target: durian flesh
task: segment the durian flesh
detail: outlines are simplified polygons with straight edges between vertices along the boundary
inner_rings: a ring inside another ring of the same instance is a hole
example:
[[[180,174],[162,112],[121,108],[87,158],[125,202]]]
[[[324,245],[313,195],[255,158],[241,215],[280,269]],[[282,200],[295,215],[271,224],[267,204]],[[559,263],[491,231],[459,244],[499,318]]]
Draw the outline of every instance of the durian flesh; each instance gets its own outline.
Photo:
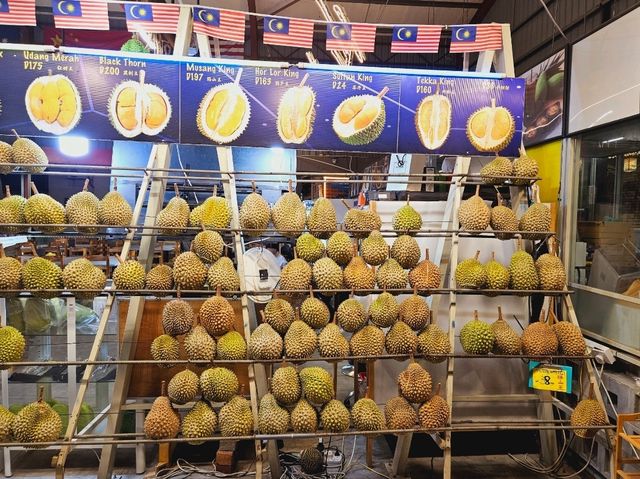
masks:
[[[450,133],[451,123],[452,109],[450,100],[444,95],[437,94],[427,96],[422,100],[418,107],[415,118],[415,124],[418,135],[422,144],[429,150],[434,150],[439,148],[443,145]]]
[[[383,100],[373,95],[359,95],[345,99],[334,112],[333,121],[333,129],[338,136],[344,143],[352,145],[363,145],[368,144],[376,140],[382,132],[386,119],[385,108]]]
[[[72,130],[78,122],[82,112],[81,99],[76,86],[69,78],[63,75],[50,75],[37,78],[31,83],[27,89],[25,97],[26,110],[33,124],[41,131],[58,135],[64,134]]]
[[[216,142],[224,144],[235,140],[243,133],[248,124],[250,116],[250,102],[241,87],[233,83],[226,83],[212,88],[204,97],[200,105],[197,115],[197,123],[199,131],[206,137]]]
[[[495,101],[491,101],[493,105],[481,108],[475,112],[469,117],[467,125],[467,136],[473,147],[482,152],[497,152],[505,148],[512,139],[515,132],[515,121],[511,113],[505,107],[495,106]]]
[[[305,142],[311,134],[315,117],[315,93],[309,86],[296,86],[288,89],[283,95],[279,105],[277,121],[278,133],[283,142],[294,144],[301,144]]]

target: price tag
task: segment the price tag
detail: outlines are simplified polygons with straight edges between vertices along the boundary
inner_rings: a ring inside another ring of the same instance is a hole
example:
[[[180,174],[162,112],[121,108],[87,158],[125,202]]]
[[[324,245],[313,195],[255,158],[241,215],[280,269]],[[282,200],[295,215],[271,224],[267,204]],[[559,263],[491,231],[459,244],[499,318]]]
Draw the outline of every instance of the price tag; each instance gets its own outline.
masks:
[[[572,385],[572,367],[560,365],[542,364],[538,362],[532,361],[528,364],[530,373],[528,386],[534,389],[570,393]]]

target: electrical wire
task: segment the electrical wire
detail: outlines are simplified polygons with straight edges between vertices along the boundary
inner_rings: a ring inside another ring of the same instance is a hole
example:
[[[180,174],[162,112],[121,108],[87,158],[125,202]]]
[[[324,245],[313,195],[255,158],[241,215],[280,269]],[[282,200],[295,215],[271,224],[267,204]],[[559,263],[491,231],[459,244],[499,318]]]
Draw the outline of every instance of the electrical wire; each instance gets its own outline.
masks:
[[[198,474],[205,477],[228,478],[236,478],[256,475],[256,471],[252,470],[256,463],[252,462],[246,470],[232,473],[224,473],[217,471],[217,468],[213,460],[210,464],[211,469],[205,469],[191,463],[184,459],[180,458],[176,460],[176,466],[164,468],[156,472],[155,478],[160,479],[188,478],[194,474]]]

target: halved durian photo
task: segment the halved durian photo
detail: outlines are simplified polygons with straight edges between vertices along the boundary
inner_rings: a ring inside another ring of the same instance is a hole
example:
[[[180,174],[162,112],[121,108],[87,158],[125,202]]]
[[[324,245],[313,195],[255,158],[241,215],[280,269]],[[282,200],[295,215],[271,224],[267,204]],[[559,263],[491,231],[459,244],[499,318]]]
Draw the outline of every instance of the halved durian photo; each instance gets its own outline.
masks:
[[[77,87],[67,76],[59,74],[52,75],[50,71],[48,76],[39,77],[33,80],[27,89],[25,96],[26,109],[31,121],[39,130],[49,133],[59,135],[66,134],[74,128],[80,119],[82,111],[81,100]]]
[[[197,114],[197,126],[202,135],[218,143],[224,144],[236,140],[244,131],[248,124],[251,112],[249,98],[238,84],[243,70],[239,69],[235,82],[222,84],[211,88],[203,98],[200,104]]]
[[[477,110],[469,117],[466,130],[468,138],[471,143],[478,151],[485,152],[498,152],[506,147],[514,136],[515,130],[515,121],[512,115],[507,108],[500,106],[496,106],[496,101],[492,98],[490,106],[484,107]]]
[[[315,119],[315,93],[311,87],[305,85],[310,74],[305,74],[299,85],[286,90],[281,99],[278,107],[277,126],[278,133],[283,142],[293,144],[301,144],[307,141],[312,132]]]
[[[116,130],[123,136],[127,138],[132,138],[142,134],[154,136],[162,132],[169,122],[172,112],[172,108],[168,95],[156,85],[145,83],[145,73],[143,69],[139,73],[139,82],[128,80],[120,83],[114,89],[109,100],[108,109],[111,122]]]
[[[363,145],[368,144],[376,140],[382,132],[385,124],[386,118],[385,107],[383,99],[384,95],[389,91],[386,86],[378,95],[369,95],[371,94],[353,96],[343,100],[334,112],[332,125],[335,133],[345,143],[351,145]]]
[[[451,127],[452,110],[451,101],[445,96],[437,93],[433,95],[425,96],[418,106],[415,117],[415,127],[420,140],[424,147],[429,150],[434,150],[442,147],[449,135]]]

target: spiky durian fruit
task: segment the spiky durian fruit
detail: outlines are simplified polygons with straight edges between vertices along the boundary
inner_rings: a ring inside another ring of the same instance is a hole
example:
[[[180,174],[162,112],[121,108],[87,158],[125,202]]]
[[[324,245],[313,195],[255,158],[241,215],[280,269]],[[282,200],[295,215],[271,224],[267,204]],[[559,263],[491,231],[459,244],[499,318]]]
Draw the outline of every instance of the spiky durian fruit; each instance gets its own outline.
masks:
[[[343,272],[339,265],[333,260],[330,258],[326,257],[320,259],[314,263],[312,270],[313,281],[317,288],[323,290],[323,295],[330,295],[332,294],[331,290],[341,289],[343,286]]]
[[[315,432],[318,427],[318,414],[316,410],[309,402],[304,399],[300,399],[292,410],[290,415],[291,425],[294,432],[303,433]]]
[[[221,84],[213,87],[206,93],[201,102],[197,114],[197,123],[198,129],[202,135],[220,144],[227,144],[237,139],[245,130],[248,124],[251,112],[251,105],[247,96],[240,86],[235,82]],[[239,80],[242,71],[241,67],[237,75]]]
[[[17,329],[11,326],[0,327],[0,369],[8,369],[3,363],[21,361],[23,357],[26,345],[25,339],[22,333]]]
[[[558,339],[560,350],[564,355],[584,355],[587,350],[585,340],[579,327],[568,321],[557,321],[552,327]]]
[[[362,257],[367,264],[374,266],[379,266],[389,257],[389,247],[380,232],[376,230],[373,230],[368,237],[362,240],[360,250]]]
[[[306,367],[301,370],[299,374],[303,393],[305,398],[312,403],[317,404],[325,404],[334,398],[334,394],[333,381],[331,375],[324,369],[320,367]]]
[[[385,425],[385,419],[383,414],[377,405],[372,399],[366,398],[361,398],[353,406],[351,412],[352,423],[357,430],[362,431],[372,431],[384,429]]]
[[[482,181],[487,184],[499,184],[503,183],[513,175],[513,166],[510,159],[505,157],[496,156],[492,161],[482,167],[480,174]]]
[[[555,250],[555,242],[550,240],[550,252],[542,255],[535,261],[535,265],[538,275],[541,289],[546,290],[564,290],[566,283],[566,272],[561,259],[557,256]]]
[[[417,412],[411,404],[403,397],[395,397],[386,402],[384,409],[384,413],[386,421],[386,425],[388,429],[410,429],[416,426],[418,418]]]
[[[592,438],[599,430],[596,426],[605,426],[609,424],[608,416],[598,401],[592,398],[591,393],[589,398],[581,400],[576,406],[570,417],[571,426],[579,426],[588,427],[588,429],[575,429],[574,432],[578,437],[585,438]]]
[[[168,95],[160,87],[145,82],[145,71],[140,69],[138,81],[127,80],[120,83],[115,87],[110,97],[108,105],[109,117],[114,128],[125,138],[133,138],[139,135],[155,136],[162,132],[168,124],[172,114],[172,106]]]
[[[92,193],[88,191],[89,184],[90,180],[86,178],[82,191],[71,196],[66,202],[65,209],[67,220],[70,224],[79,225],[98,225],[98,209],[99,199]],[[77,227],[78,231],[92,233],[96,232],[98,228],[86,227]]]
[[[394,213],[392,220],[393,229],[398,233],[405,233],[411,235],[415,235],[417,231],[421,229],[422,225],[422,216],[409,204],[409,196],[407,196],[407,202]]]
[[[425,359],[430,362],[435,363],[443,362],[446,358],[446,356],[441,356],[451,353],[451,347],[449,338],[446,332],[441,329],[438,325],[433,322],[433,312],[430,310],[429,323],[425,328],[418,336],[418,351],[423,354]]]
[[[98,220],[101,225],[114,226],[130,226],[133,214],[131,206],[117,190],[117,178],[113,178],[113,190],[107,193],[101,200],[98,206]]]
[[[155,296],[163,296],[164,294],[160,292],[174,289],[173,271],[171,267],[165,264],[158,264],[151,269],[147,274],[145,280],[145,285],[146,289],[155,291]]]
[[[229,369],[221,367],[217,367],[207,369],[201,373],[199,382],[203,397],[205,399],[212,402],[223,402],[228,401],[238,393],[240,388],[238,377],[234,372]]]
[[[271,210],[272,221],[276,230],[285,237],[296,237],[300,235],[305,226],[306,220],[306,209],[300,198],[296,192],[292,191],[292,183],[290,180],[289,185],[289,191],[279,198]]]
[[[518,250],[512,255],[508,269],[510,277],[510,285],[511,289],[520,290],[534,290],[538,288],[539,284],[539,277],[532,256],[522,249],[522,242],[518,239]]]
[[[9,185],[5,185],[5,197],[0,200],[0,224],[14,224],[17,226],[0,226],[0,233],[6,233],[13,234],[18,233],[23,230],[26,226],[19,226],[26,223],[24,212],[24,207],[27,200],[23,197],[19,195],[12,195],[10,189]]]
[[[535,178],[538,174],[539,167],[537,161],[533,158],[527,155],[523,147],[521,147],[519,151],[521,155],[513,161],[513,174],[514,178],[513,183],[516,185],[527,185],[531,180],[527,180],[522,178]]]
[[[480,289],[485,287],[487,282],[487,273],[484,267],[478,259],[480,251],[477,251],[474,257],[465,259],[458,264],[455,270],[455,277],[456,283],[459,288],[463,288]]]
[[[6,257],[1,243],[0,245],[0,296],[5,296],[9,295],[1,290],[20,290],[22,283],[22,271],[23,267],[19,260],[10,257]]]
[[[213,194],[200,205],[194,208],[191,212],[189,218],[189,226],[217,229],[221,229],[228,228],[231,222],[232,214],[231,206],[226,198],[218,196],[217,184],[213,189]]]
[[[43,400],[44,387],[40,387],[38,401],[29,404],[23,407],[16,415],[12,425],[12,430],[14,438],[19,442],[32,443],[29,447],[34,448],[42,447],[36,443],[56,441],[62,432],[62,420],[60,416],[48,403]]]
[[[353,334],[349,343],[351,351],[354,356],[374,356],[381,355],[383,352],[385,344],[385,335],[381,328],[368,324]]]
[[[10,410],[0,405],[0,440],[5,441],[10,440],[13,434],[13,424],[15,420],[15,414]]]
[[[417,295],[417,291],[414,291],[414,294],[408,297],[400,304],[398,313],[399,315],[399,319],[407,324],[414,330],[421,330],[429,322],[430,314],[430,309],[426,301],[421,297]]]
[[[325,247],[322,241],[310,233],[304,233],[297,238],[295,248],[298,258],[307,262],[313,263],[325,255]]]
[[[63,205],[48,195],[39,193],[32,181],[31,188],[34,194],[27,200],[24,206],[24,216],[27,223],[31,225],[44,225],[40,228],[43,232],[55,234],[64,231],[64,226],[45,226],[48,225],[64,225],[66,218],[65,211]]]
[[[477,185],[475,194],[471,197],[461,203],[458,213],[458,218],[462,229],[473,231],[483,231],[489,226],[491,214],[491,211],[479,194],[480,189],[480,185]]]
[[[509,270],[503,265],[495,259],[495,253],[492,251],[492,259],[483,266],[487,277],[486,286],[489,289],[507,289],[510,282]]]
[[[173,235],[183,233],[188,224],[190,212],[189,206],[186,200],[181,197],[177,186],[174,182],[175,197],[171,199],[165,207],[158,214],[156,218],[156,227],[160,228],[159,231],[160,234]]]
[[[495,234],[496,238],[503,240],[509,239],[513,237],[513,233],[498,233],[498,231],[518,231],[519,223],[513,210],[504,205],[503,197],[498,193],[497,196],[497,203],[499,204],[491,209],[490,224],[491,228],[496,232]]]
[[[115,268],[112,274],[112,278],[116,289],[129,290],[139,290],[144,288],[145,282],[145,270],[143,265],[135,260],[131,259],[122,262]]]
[[[242,396],[236,395],[226,404],[220,409],[219,416],[220,431],[223,436],[238,436],[249,435],[253,433],[254,425],[254,419],[250,402]]]
[[[240,291],[240,279],[237,271],[234,266],[233,261],[224,255],[211,265],[207,273],[207,283],[210,289],[215,290],[219,288],[223,291]]]
[[[399,235],[394,241],[391,247],[390,253],[390,257],[396,260],[403,269],[412,269],[420,262],[421,252],[419,245],[414,237],[407,235]]]
[[[168,439],[176,437],[180,429],[181,420],[178,412],[174,410],[172,405],[166,394],[166,386],[165,381],[162,381],[161,391],[161,395],[155,399],[150,410],[145,419],[144,424],[144,428],[145,436],[150,439]]]
[[[341,302],[336,311],[336,318],[339,325],[347,332],[354,332],[366,325],[367,321],[367,316],[364,308],[360,302],[357,299],[351,298]]]
[[[229,331],[218,338],[216,349],[216,359],[226,361],[235,360],[244,360],[247,356],[247,345],[242,334],[236,331]]]
[[[225,245],[223,238],[217,231],[206,230],[198,233],[194,238],[192,242],[192,250],[203,262],[211,264],[217,261],[222,255],[224,251]]]
[[[342,402],[334,399],[333,399],[326,403],[321,412],[320,417],[323,429],[328,432],[339,433],[344,432],[349,429],[350,421],[350,415],[349,411]]]
[[[13,156],[13,152],[12,145],[6,142],[0,141],[0,174],[8,174],[14,170],[14,166],[9,166],[15,162]]]
[[[324,456],[322,452],[315,447],[310,447],[301,451],[299,460],[302,471],[307,474],[316,474],[322,471],[324,462]]]
[[[167,390],[169,399],[174,403],[179,404],[185,404],[194,400],[200,391],[198,375],[192,371],[186,369],[175,374],[169,382]]]
[[[166,303],[163,308],[162,315],[162,324],[164,332],[172,336],[176,336],[188,333],[193,326],[195,319],[195,314],[191,305],[187,302],[181,299],[175,299]]]
[[[384,102],[381,96],[369,95],[356,95],[343,100],[334,112],[332,124],[334,132],[345,143],[351,145],[363,145],[371,143],[377,139],[383,131],[386,119],[385,107]],[[383,89],[382,96],[387,92]]]
[[[254,191],[245,198],[240,208],[239,214],[240,226],[250,236],[256,237],[262,235],[269,225],[271,218],[271,212],[268,202],[259,194],[255,190],[255,181],[254,184]]]
[[[345,268],[343,272],[343,280],[346,287],[355,291],[356,294],[361,295],[367,295],[366,290],[370,290],[374,288],[376,282],[375,273],[373,269],[367,265],[363,258],[357,254],[357,246],[354,246],[354,256]],[[364,293],[358,292],[365,289]]]
[[[372,230],[381,230],[382,222],[380,216],[370,208],[368,210],[364,210],[357,208],[351,208],[347,203],[343,201],[348,210],[343,219],[343,227],[352,234],[355,238],[365,238]]]
[[[25,106],[30,119],[39,130],[57,135],[66,134],[74,128],[80,119],[82,112],[81,99],[77,87],[71,79],[64,75],[59,74],[53,75],[51,73],[47,76],[40,76],[33,80],[26,90],[25,99]]]
[[[322,328],[328,324],[330,319],[330,312],[325,302],[315,297],[312,290],[310,290],[310,296],[304,300],[300,308],[300,316],[303,321],[308,324],[311,328],[316,329]]]
[[[436,429],[446,426],[450,415],[450,409],[446,400],[439,395],[440,389],[440,384],[438,384],[434,395],[427,401],[421,405],[418,411],[419,421],[422,428],[429,429]]]
[[[22,270],[22,282],[25,289],[31,291],[36,296],[43,298],[51,298],[59,295],[54,291],[48,291],[62,288],[62,270],[58,265],[47,259],[39,257],[34,257],[25,263]]]
[[[331,323],[324,327],[318,336],[318,351],[322,357],[339,357],[348,356],[350,351],[349,343],[342,333],[338,325]]]
[[[311,284],[312,276],[312,267],[304,260],[299,258],[295,258],[284,266],[281,271],[280,276],[279,288],[283,291],[308,290]]]
[[[493,352],[497,354],[503,354],[516,355],[520,353],[521,349],[521,340],[518,335],[504,319],[502,315],[502,310],[500,306],[498,306],[498,318],[495,322],[491,324],[491,328],[494,334],[495,339],[493,348]]]
[[[270,359],[276,359],[282,357],[283,347],[283,339],[268,323],[262,323],[252,332],[248,342],[248,350],[249,358],[261,360]]]
[[[495,339],[495,335],[493,330],[490,325],[483,321],[479,320],[477,309],[474,313],[474,318],[463,326],[460,331],[460,342],[465,352],[469,354],[487,354],[493,350]]]
[[[421,142],[427,150],[435,150],[441,147],[447,139],[451,130],[452,107],[449,98],[437,92],[436,94],[425,96],[418,106],[415,117],[415,127]]]
[[[276,369],[272,376],[271,385],[272,394],[278,402],[284,405],[291,405],[296,403],[301,398],[302,388],[299,375],[295,367],[294,366],[283,366]]]
[[[188,251],[180,254],[175,258],[173,268],[173,277],[176,288],[186,290],[199,290],[203,289],[207,276],[208,271],[206,266],[198,257],[195,253]]]
[[[12,146],[12,158],[15,163],[20,164],[22,169],[30,173],[39,173],[44,172],[48,163],[48,157],[42,148],[32,140],[18,136],[14,129],[13,131],[17,137]]]
[[[185,351],[188,359],[193,360],[213,361],[216,354],[216,345],[215,340],[211,337],[203,326],[196,324],[186,335],[183,342]]]
[[[157,366],[164,368],[168,368],[173,367],[172,361],[179,359],[179,349],[180,345],[177,339],[167,334],[163,334],[155,338],[152,343],[150,349],[152,358],[157,361],[160,361]]]
[[[521,337],[522,345],[522,351],[525,355],[536,356],[544,356],[556,354],[558,349],[559,344],[558,339],[552,327],[546,322],[544,314],[546,312],[542,309],[539,320],[528,325],[523,332]]]
[[[207,402],[201,400],[195,403],[191,410],[185,416],[182,423],[182,436],[188,438],[197,438],[212,437],[217,426],[217,416],[215,412]],[[204,441],[188,441],[192,445],[202,445]]]
[[[411,403],[421,403],[425,401],[430,397],[432,390],[432,378],[428,371],[415,361],[412,361],[399,375],[397,380],[399,393]]]
[[[397,321],[388,331],[385,338],[385,348],[389,354],[412,355],[417,351],[417,334],[405,323],[401,321]]]
[[[284,335],[293,321],[295,320],[295,311],[289,302],[281,298],[274,297],[267,303],[263,312],[265,322],[271,326],[275,331],[282,335]]]
[[[233,307],[226,298],[222,297],[219,290],[216,295],[208,298],[201,306],[199,312],[199,318],[200,322],[211,336],[221,336],[230,331],[233,326],[235,318],[235,313]]]
[[[491,99],[491,105],[479,109],[470,116],[467,123],[466,131],[468,139],[474,148],[481,152],[498,152],[507,147],[515,132],[515,121],[512,114],[508,109],[502,106],[496,106],[496,99]]]
[[[436,289],[440,287],[441,276],[440,269],[437,265],[430,260],[429,253],[429,249],[425,249],[425,259],[416,265],[408,274],[409,283],[411,287],[419,291],[423,291],[431,289]]]
[[[301,320],[297,319],[292,323],[284,337],[284,348],[286,357],[297,359],[311,357],[317,346],[317,337],[313,329]]]
[[[387,292],[382,292],[374,301],[370,303],[368,313],[369,318],[372,323],[382,328],[390,327],[398,320],[398,316],[400,311],[400,307],[397,302],[394,296]]]
[[[289,429],[290,423],[290,416],[289,412],[278,404],[273,395],[274,394],[265,394],[260,400],[258,416],[258,429],[263,434],[283,434]]]
[[[388,258],[378,269],[376,273],[376,281],[379,287],[383,289],[401,289],[406,287],[408,276],[407,272],[400,266],[396,260],[392,258]]]
[[[62,273],[62,279],[65,288],[73,291],[85,289],[88,290],[101,290],[105,287],[106,281],[106,276],[103,271],[86,258],[79,258],[72,261],[66,265]],[[90,291],[88,292],[77,292],[75,293],[78,298],[92,298],[98,293]]]
[[[327,256],[341,266],[346,266],[352,258],[354,254],[353,244],[351,239],[348,234],[342,231],[337,231],[330,236],[327,243]]]
[[[319,197],[314,203],[307,219],[307,225],[310,232],[313,236],[322,239],[327,239],[337,229],[337,220],[335,208],[330,200],[324,197]]]
[[[315,93],[311,87],[304,84],[309,75],[306,74],[299,85],[288,88],[282,96],[279,103],[276,123],[278,134],[284,143],[293,144],[304,144],[312,133],[315,117]]]

